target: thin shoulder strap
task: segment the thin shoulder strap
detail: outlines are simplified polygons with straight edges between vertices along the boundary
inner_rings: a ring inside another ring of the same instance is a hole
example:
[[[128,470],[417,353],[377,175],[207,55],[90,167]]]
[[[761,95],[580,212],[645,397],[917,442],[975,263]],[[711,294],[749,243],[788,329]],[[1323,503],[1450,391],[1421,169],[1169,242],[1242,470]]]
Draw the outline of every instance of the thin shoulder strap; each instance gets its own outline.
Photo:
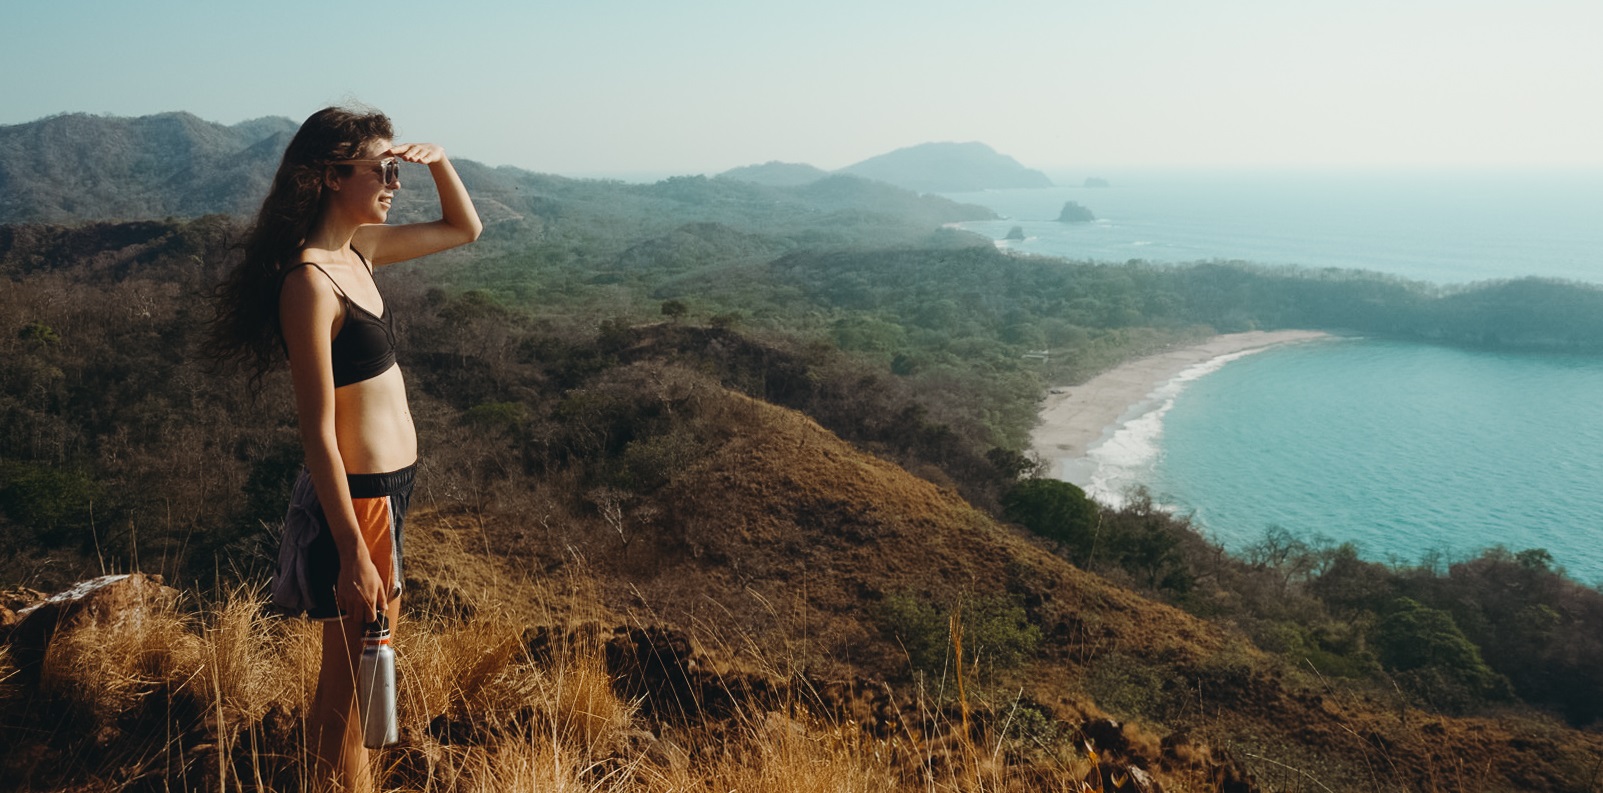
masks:
[[[309,266],[315,268],[325,276],[342,299],[349,302],[349,298],[344,291],[332,277],[319,265],[313,262],[299,262],[284,271],[283,276],[281,276],[281,287],[284,279],[287,279],[288,274],[299,268]]]
[[[363,263],[370,275],[374,272],[374,267],[365,257],[361,252],[352,245],[351,250],[358,256],[359,260]]]
[[[327,278],[343,302],[348,306],[354,304],[331,276],[316,263],[303,261],[292,265],[281,273],[279,277],[279,289],[281,294],[284,284],[287,280],[288,275],[298,269],[309,266],[315,268]],[[287,339],[284,338],[280,328],[280,342],[287,357],[288,354]]]

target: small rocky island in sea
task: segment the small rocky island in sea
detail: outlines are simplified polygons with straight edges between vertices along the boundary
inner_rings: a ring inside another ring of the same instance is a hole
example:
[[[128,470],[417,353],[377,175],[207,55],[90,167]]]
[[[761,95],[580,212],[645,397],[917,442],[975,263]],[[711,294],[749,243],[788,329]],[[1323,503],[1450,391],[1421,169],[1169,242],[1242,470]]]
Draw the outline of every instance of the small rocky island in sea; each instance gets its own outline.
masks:
[[[1004,239],[1009,240],[1022,241],[1026,239],[1026,237],[1022,226],[1013,226],[1008,232],[1004,238]]]
[[[1088,188],[1106,188],[1111,187],[1110,182],[1104,178],[1094,177],[1087,177],[1083,183],[1083,187]]]
[[[1057,220],[1062,223],[1082,223],[1095,221],[1095,216],[1089,209],[1073,201],[1067,201],[1063,207]]]

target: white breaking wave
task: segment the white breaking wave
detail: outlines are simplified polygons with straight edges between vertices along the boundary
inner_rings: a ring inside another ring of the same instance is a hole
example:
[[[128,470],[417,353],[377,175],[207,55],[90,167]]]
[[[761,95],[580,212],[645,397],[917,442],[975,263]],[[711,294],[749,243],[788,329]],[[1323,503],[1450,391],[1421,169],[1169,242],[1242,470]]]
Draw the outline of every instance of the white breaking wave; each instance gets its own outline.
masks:
[[[1087,450],[1084,465],[1075,467],[1089,472],[1082,486],[1088,496],[1114,508],[1122,507],[1131,488],[1146,482],[1159,456],[1164,419],[1181,393],[1195,381],[1238,359],[1266,350],[1267,346],[1225,354],[1188,367],[1155,389],[1125,412],[1101,441]]]

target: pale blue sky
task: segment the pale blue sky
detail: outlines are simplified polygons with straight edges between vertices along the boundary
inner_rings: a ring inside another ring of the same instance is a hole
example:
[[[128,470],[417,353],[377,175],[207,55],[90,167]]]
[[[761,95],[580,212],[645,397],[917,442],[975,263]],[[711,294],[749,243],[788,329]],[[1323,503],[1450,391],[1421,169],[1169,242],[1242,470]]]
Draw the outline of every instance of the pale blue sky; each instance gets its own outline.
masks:
[[[561,174],[708,172],[774,159],[835,168],[902,146],[934,140],[980,140],[1036,168],[1089,171],[1133,167],[1487,167],[1603,166],[1603,3],[1596,0],[1208,0],[993,0],[989,2],[818,0],[802,3],[593,0],[582,2],[414,3],[6,0],[0,36],[0,126],[63,112],[139,115],[182,109],[223,124],[271,114],[301,119],[323,105],[353,97],[389,112],[405,138],[438,141],[458,156]]]

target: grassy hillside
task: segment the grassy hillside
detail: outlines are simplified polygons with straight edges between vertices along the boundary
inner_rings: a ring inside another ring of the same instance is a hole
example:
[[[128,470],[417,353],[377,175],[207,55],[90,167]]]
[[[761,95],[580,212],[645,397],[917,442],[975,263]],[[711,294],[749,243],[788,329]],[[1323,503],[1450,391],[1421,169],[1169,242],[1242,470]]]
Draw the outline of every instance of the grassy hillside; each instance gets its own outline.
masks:
[[[701,446],[653,495],[589,492],[594,513],[505,509],[425,495],[410,528],[406,628],[401,632],[403,742],[379,757],[387,789],[490,790],[537,784],[615,791],[678,790],[686,786],[762,790],[1028,790],[1090,782],[1101,790],[1138,768],[1169,790],[1581,790],[1603,740],[1519,711],[1466,719],[1422,712],[1380,689],[1319,678],[1254,649],[1241,633],[1147,600],[1080,569],[939,488],[844,443],[801,415],[730,392],[687,371],[648,367],[632,374],[681,406],[684,435]],[[1,761],[23,789],[159,790],[166,785],[295,788],[313,640],[306,625],[263,620],[250,591],[202,595],[199,609],[154,594],[110,619],[60,631],[39,665],[0,684]]]

